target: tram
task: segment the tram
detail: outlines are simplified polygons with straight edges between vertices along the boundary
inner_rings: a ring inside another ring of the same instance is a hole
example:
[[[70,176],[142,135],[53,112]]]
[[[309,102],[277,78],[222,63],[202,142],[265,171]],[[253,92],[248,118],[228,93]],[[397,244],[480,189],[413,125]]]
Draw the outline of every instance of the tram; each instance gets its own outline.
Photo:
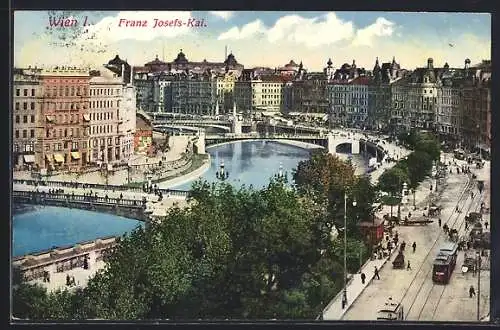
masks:
[[[432,279],[434,283],[448,284],[451,276],[456,265],[457,256],[458,248],[458,244],[450,242],[443,245],[440,249],[434,261],[433,266]]]
[[[401,303],[393,302],[391,296],[386,302],[382,308],[377,312],[377,320],[384,320],[393,321],[404,320],[404,311],[403,307]]]
[[[440,249],[438,255],[441,253],[442,254],[447,254],[451,256],[452,257],[451,262],[452,260],[452,265],[453,269],[455,267],[458,254],[458,244],[454,242],[449,242],[444,244],[443,244]]]

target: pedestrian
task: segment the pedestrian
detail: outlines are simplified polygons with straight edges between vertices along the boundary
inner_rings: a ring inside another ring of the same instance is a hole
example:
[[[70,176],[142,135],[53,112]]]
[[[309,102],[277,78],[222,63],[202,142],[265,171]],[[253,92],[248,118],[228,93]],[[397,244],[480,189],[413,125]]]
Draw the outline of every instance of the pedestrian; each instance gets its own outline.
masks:
[[[465,225],[465,229],[467,230],[469,226],[469,223],[466,218]]]
[[[71,280],[69,274],[67,274],[66,279],[66,286],[69,286],[71,284]]]
[[[374,270],[374,279],[375,277],[380,280],[379,273],[379,271],[377,267],[375,265]]]
[[[486,231],[488,228],[488,222],[484,222],[486,223],[484,224],[485,226]]]
[[[441,219],[440,217],[438,220],[438,224],[440,228],[442,223]]]
[[[413,250],[413,253],[415,253],[416,249],[416,242],[413,242],[412,246]]]
[[[362,284],[365,284],[366,276],[364,273],[361,273],[361,278]]]
[[[120,193],[120,199],[123,199],[123,195],[124,194]]]
[[[473,296],[475,296],[475,290],[472,284],[469,289],[469,294],[471,299]]]
[[[411,214],[412,215],[410,211],[408,214],[408,218],[411,218]]]
[[[471,192],[471,197],[473,200],[474,196],[474,192]]]
[[[459,211],[458,204],[455,209],[455,210],[458,214]]]
[[[409,259],[407,265],[407,270],[411,270],[411,267]]]

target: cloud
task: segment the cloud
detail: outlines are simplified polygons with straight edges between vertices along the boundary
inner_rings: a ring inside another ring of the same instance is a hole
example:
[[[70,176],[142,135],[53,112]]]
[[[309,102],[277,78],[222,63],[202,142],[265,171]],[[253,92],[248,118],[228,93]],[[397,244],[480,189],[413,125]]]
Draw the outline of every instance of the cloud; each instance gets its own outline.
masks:
[[[210,15],[211,14],[215,16],[219,17],[226,21],[230,19],[233,16],[234,12],[230,11],[210,11]]]
[[[374,23],[362,29],[359,29],[356,33],[356,35],[352,43],[353,46],[372,46],[374,39],[377,37],[391,36],[394,31],[394,23],[382,17],[378,17]]]
[[[310,18],[306,18],[299,15],[287,15],[278,19],[273,26],[267,27],[259,20],[254,21],[245,25],[241,28],[233,27],[219,36],[219,40],[229,39],[238,40],[251,38],[258,33],[262,33],[266,35],[269,42],[274,43],[281,41],[287,41],[296,44],[301,44],[311,48],[322,46],[331,45],[343,41],[351,42],[355,45],[371,45],[372,40],[376,37],[387,36],[393,35],[394,27],[394,23],[381,17],[376,20],[373,24],[356,31],[354,24],[350,21],[345,21],[337,17],[335,13],[328,13],[321,16]]]
[[[266,32],[266,28],[260,19],[254,21],[243,26],[241,29],[237,27],[233,27],[227,31],[219,35],[218,40],[237,40],[246,39],[254,36],[258,34],[264,33]]]

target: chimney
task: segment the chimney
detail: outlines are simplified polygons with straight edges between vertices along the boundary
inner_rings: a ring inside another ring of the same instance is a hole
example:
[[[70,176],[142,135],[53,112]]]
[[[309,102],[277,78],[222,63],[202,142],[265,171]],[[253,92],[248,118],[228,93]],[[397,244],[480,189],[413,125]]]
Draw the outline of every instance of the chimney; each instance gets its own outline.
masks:
[[[427,67],[429,69],[433,69],[433,60],[432,58],[428,58],[428,62]]]
[[[122,62],[121,69],[121,73],[122,81],[125,82],[124,71],[124,65]]]
[[[131,64],[130,69],[131,67],[130,74],[130,82],[129,82],[132,87],[133,85],[133,67]]]

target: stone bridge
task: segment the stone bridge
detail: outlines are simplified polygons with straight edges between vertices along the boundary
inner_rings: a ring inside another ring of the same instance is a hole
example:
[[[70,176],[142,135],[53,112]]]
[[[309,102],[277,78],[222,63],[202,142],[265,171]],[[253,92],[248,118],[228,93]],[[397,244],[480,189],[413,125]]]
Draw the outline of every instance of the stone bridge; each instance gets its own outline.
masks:
[[[145,204],[141,201],[125,199],[88,196],[77,195],[73,194],[55,193],[47,194],[49,193],[26,191],[18,191],[14,190],[11,195],[13,203],[54,206],[70,208],[74,208],[93,211],[108,213],[115,215],[145,221],[149,220]]]
[[[205,134],[204,132],[199,135],[198,143],[202,143],[206,146],[222,143],[241,140],[252,140],[256,139],[275,140],[289,140],[309,143],[314,144],[327,149],[329,153],[334,154],[338,153],[338,148],[343,145],[351,145],[351,154],[358,154],[361,152],[367,152],[378,158],[378,161],[382,161],[386,155],[386,151],[389,145],[386,145],[379,140],[370,137],[360,133],[344,132],[333,131],[327,134],[274,134],[245,133],[241,134]]]

